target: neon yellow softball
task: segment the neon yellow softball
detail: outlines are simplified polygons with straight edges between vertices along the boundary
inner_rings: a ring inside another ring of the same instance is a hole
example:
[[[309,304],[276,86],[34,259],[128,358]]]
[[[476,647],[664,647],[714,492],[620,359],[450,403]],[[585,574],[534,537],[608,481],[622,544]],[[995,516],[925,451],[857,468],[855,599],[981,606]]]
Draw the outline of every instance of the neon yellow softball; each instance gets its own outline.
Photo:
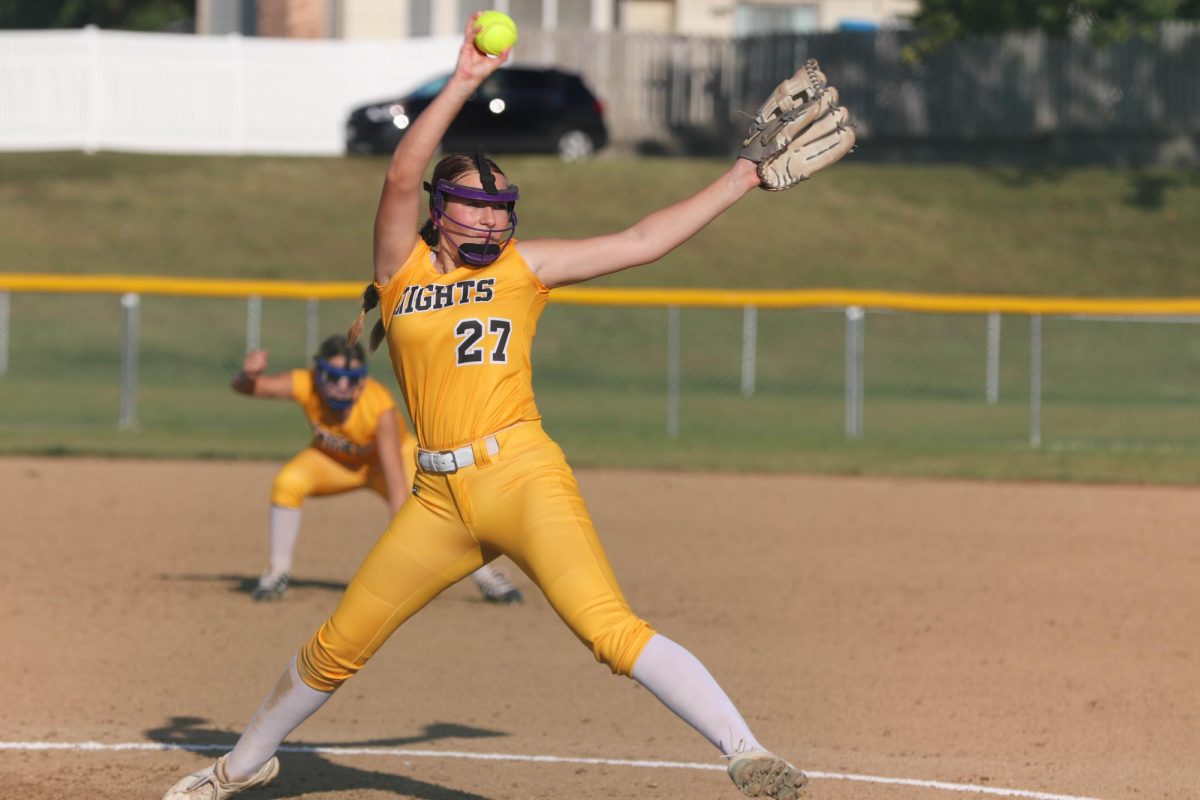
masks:
[[[512,18],[503,12],[490,10],[480,14],[476,21],[479,30],[474,40],[475,46],[482,52],[489,55],[497,55],[514,46],[518,38],[518,33],[516,24]]]

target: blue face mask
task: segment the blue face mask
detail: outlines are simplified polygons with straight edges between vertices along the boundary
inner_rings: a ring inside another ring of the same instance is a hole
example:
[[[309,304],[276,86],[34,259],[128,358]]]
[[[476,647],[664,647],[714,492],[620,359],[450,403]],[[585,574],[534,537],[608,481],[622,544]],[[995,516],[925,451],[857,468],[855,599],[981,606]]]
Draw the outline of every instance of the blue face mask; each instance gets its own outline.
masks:
[[[351,368],[339,368],[319,358],[315,360],[314,372],[319,391],[325,403],[334,410],[342,411],[351,407],[355,403],[356,397],[340,397],[337,393],[341,386],[341,381],[345,381],[348,388],[352,390],[365,380],[368,372],[365,364]]]

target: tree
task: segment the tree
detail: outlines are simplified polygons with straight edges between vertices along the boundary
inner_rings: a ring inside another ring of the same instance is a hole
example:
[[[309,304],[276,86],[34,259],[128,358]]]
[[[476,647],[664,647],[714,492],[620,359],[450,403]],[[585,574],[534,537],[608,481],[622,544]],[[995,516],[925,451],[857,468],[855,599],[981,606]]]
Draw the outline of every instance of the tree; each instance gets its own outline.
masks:
[[[78,28],[87,25],[95,25],[102,28],[146,31],[161,30],[170,25],[189,21],[195,17],[196,0],[0,0],[0,29]]]
[[[1063,37],[1077,31],[1086,31],[1095,43],[1106,44],[1123,40],[1135,34],[1148,32],[1156,23],[1178,19],[1200,19],[1200,0],[921,0],[920,8],[914,19],[914,26],[925,35],[919,49],[928,52],[946,43],[971,35],[994,35],[1010,31],[1041,30],[1052,36]]]

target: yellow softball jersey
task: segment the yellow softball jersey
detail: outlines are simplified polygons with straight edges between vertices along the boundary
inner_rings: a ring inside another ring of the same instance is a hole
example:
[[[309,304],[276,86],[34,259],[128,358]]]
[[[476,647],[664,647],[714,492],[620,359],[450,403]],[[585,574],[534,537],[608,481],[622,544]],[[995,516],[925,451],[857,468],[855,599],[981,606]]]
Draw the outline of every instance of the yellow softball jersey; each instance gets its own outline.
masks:
[[[413,251],[386,286],[379,286],[382,318],[386,329],[390,356],[422,448],[433,450],[453,449],[515,424],[540,419],[532,388],[531,346],[539,319],[550,292],[535,276],[512,241],[496,261],[485,267],[461,267],[443,275],[434,268],[431,249],[420,239]]]
[[[361,394],[344,418],[325,404],[320,397],[312,370],[294,369],[292,373],[292,397],[301,406],[314,435],[311,446],[346,465],[360,465],[377,458],[375,441],[379,416],[386,410],[395,408],[395,402],[390,392],[381,384],[369,377],[365,380]],[[402,440],[407,427],[398,419],[398,427]]]

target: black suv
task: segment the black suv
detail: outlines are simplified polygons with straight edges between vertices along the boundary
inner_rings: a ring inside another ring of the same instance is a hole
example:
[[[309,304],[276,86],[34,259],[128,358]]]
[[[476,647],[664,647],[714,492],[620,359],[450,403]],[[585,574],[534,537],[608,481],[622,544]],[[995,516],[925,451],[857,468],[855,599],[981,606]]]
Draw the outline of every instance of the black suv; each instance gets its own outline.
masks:
[[[565,160],[587,157],[608,143],[608,133],[603,117],[603,106],[578,75],[554,69],[511,67],[498,70],[486,79],[450,125],[442,143],[445,150],[469,150],[479,146],[494,152],[540,152],[555,153]],[[353,110],[346,125],[346,148],[348,153],[390,154],[408,126],[427,107],[449,79],[448,74],[430,81],[401,98],[373,103]]]

